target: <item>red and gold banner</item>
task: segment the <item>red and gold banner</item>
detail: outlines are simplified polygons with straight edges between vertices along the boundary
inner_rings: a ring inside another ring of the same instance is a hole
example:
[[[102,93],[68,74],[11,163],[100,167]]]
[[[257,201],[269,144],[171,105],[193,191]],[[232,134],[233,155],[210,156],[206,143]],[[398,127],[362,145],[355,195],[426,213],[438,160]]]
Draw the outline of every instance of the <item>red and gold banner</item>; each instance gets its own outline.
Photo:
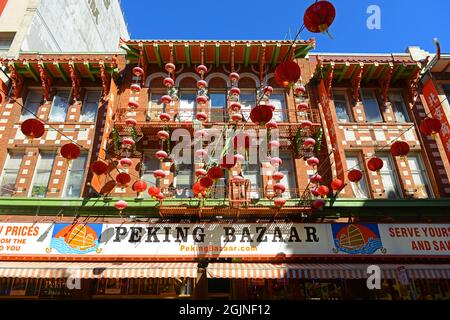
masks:
[[[433,117],[441,121],[442,127],[440,132],[440,136],[443,144],[446,151],[447,157],[450,161],[450,127],[448,119],[441,102],[439,99],[439,95],[435,86],[431,78],[424,86],[422,92]]]

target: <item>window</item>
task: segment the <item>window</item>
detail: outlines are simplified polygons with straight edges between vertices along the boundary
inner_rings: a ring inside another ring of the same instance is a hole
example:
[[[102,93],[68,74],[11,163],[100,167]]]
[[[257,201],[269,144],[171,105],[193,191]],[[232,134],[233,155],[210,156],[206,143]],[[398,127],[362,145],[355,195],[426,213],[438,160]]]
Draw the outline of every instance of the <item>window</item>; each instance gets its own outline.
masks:
[[[31,118],[35,118],[35,115],[37,115],[42,99],[42,91],[40,90],[30,90],[27,96],[26,102],[24,108],[22,109],[22,113],[20,119],[21,122]]]
[[[362,92],[362,98],[367,122],[381,122],[383,121],[378,102],[375,93],[375,91],[370,89],[363,89]]]
[[[273,120],[278,122],[282,122],[286,121],[287,117],[286,111],[285,95],[282,93],[275,93],[270,96],[270,102],[275,108],[275,110],[273,114]]]
[[[194,195],[192,194],[193,176],[193,170],[194,166],[191,164],[183,164],[177,164],[177,171],[174,180],[174,184],[175,188],[176,198],[190,198]]]
[[[346,93],[343,91],[339,91],[333,90],[333,99],[335,107],[337,118],[339,122],[344,122],[342,123],[349,122],[350,120],[350,116],[348,110],[348,103]]]
[[[150,121],[159,119],[159,114],[167,110],[163,110],[164,105],[162,104],[161,99],[164,94],[151,92],[150,94],[149,101],[149,106],[147,112],[147,120]]]
[[[179,121],[184,122],[193,121],[195,113],[196,113],[196,94],[194,93],[182,92],[180,96],[180,102],[179,113],[177,117]]]
[[[153,172],[159,169],[160,169],[161,163],[155,156],[156,151],[158,150],[149,150],[144,153],[144,156],[142,170],[142,174],[141,179],[145,181],[147,183],[148,187],[155,185],[157,185],[158,180],[154,177]],[[150,198],[150,196],[147,191],[142,194],[146,198]]]
[[[288,152],[283,152],[279,154],[282,161],[282,165],[279,170],[284,174],[283,179],[279,182],[286,187],[286,192],[283,193],[283,198],[299,198],[299,196],[296,192],[296,185],[295,172],[292,154]]]
[[[23,152],[14,152],[8,154],[1,179],[0,190],[0,196],[10,196],[14,194],[16,181],[19,171],[20,166],[24,155]]]
[[[55,156],[54,152],[41,152],[39,158],[35,174],[33,180],[31,191],[31,197],[37,197],[44,198],[48,190],[48,186],[51,173]]]
[[[242,165],[242,173],[245,179],[248,179],[250,182],[250,197],[253,199],[259,199],[260,197],[261,179],[261,165],[262,164],[259,163],[255,164],[250,164]]]
[[[8,52],[14,39],[15,35],[15,33],[14,33],[5,32],[0,34],[0,53],[4,52]],[[0,15],[2,10],[2,8],[1,7],[0,10]]]
[[[49,119],[50,122],[65,122],[67,113],[69,106],[69,101],[70,91],[68,90],[58,90],[57,94],[54,96],[50,114]]]
[[[369,198],[367,185],[366,180],[364,174],[361,180],[357,183],[350,182],[353,192],[356,198],[365,199]],[[349,170],[356,169],[363,171],[360,164],[359,159],[359,157],[355,156],[346,156],[347,169]]]
[[[380,155],[380,160],[381,158],[384,164],[383,167],[380,171],[382,181],[384,188],[385,196],[389,199],[394,199],[401,198],[402,195],[397,178],[397,174],[394,168],[392,160],[388,155]]]
[[[245,120],[249,120],[250,114],[251,109],[255,106],[256,102],[256,93],[254,92],[241,92],[240,97],[240,103],[242,107],[241,110],[242,114],[245,119]]]
[[[213,122],[225,122],[225,121],[227,114],[227,104],[226,93],[224,92],[217,92],[213,93],[209,93],[211,109],[210,121]]]
[[[100,95],[101,97],[101,91],[97,90],[93,91],[87,91],[85,97],[80,118],[80,122],[95,122],[99,105]]]
[[[402,95],[400,94],[402,93],[393,93],[389,94],[389,100],[391,103],[394,114],[397,122],[399,122],[403,123],[408,122],[409,118],[407,112]]]
[[[85,167],[86,165],[87,154],[81,154],[78,158],[72,161],[67,173],[66,184],[64,195],[65,198],[80,198],[83,185],[84,176],[86,169]]]
[[[430,187],[430,184],[426,170],[420,155],[416,154],[417,155],[411,154],[413,155],[408,155],[408,162],[412,177],[417,191],[416,193],[419,198],[428,198],[432,196],[432,191]]]

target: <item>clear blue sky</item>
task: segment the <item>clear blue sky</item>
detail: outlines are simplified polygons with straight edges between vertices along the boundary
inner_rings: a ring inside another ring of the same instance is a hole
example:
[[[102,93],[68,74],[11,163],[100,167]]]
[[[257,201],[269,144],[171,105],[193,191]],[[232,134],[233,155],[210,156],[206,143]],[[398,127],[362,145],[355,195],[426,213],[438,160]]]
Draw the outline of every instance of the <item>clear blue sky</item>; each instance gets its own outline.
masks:
[[[234,40],[275,39],[289,38],[288,33],[290,29],[291,39],[303,22],[304,11],[315,0],[249,0],[231,1],[213,0],[205,1],[173,0],[166,1],[150,0],[121,0],[122,6],[132,39],[230,39]],[[336,19],[330,30],[333,40],[322,34],[314,35],[304,30],[301,35],[302,39],[316,38],[317,46],[315,52],[404,52],[407,46],[416,45],[435,53],[433,38],[437,37],[441,44],[442,52],[450,53],[450,0],[331,0],[337,11]],[[369,5],[378,5],[381,10],[381,30],[369,30],[366,25],[366,21],[369,16],[366,12]]]

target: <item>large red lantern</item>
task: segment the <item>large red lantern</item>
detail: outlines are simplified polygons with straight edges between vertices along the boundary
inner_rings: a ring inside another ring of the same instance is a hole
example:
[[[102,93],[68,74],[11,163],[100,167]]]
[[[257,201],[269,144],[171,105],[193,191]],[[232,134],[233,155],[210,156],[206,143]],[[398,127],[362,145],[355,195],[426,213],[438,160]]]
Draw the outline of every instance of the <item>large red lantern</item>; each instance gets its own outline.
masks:
[[[160,188],[156,187],[157,186],[153,186],[148,189],[149,196],[150,195],[152,197],[157,197],[161,191]]]
[[[312,202],[312,207],[315,209],[322,210],[326,203],[323,199],[317,199]]]
[[[332,183],[331,181],[331,186],[332,190],[337,191],[339,191],[343,189],[344,187],[344,182],[340,179],[333,179]]]
[[[277,181],[281,181],[283,179],[284,175],[282,172],[276,171],[278,172],[273,173],[272,178],[273,180]]]
[[[201,178],[199,182],[200,182],[201,186],[203,186],[205,188],[209,188],[213,185],[214,181],[209,177],[207,176],[202,178]]]
[[[401,141],[395,141],[391,146],[390,151],[393,156],[397,156],[404,157],[409,153],[410,149],[409,145],[407,142]]]
[[[103,160],[98,160],[91,164],[91,169],[94,174],[99,175],[103,174],[107,172],[109,166],[107,162]]]
[[[361,171],[362,170],[356,169],[352,169],[352,170],[348,172],[348,179],[352,182],[356,183],[358,182],[362,179],[363,175]]]
[[[251,111],[250,116],[250,120],[251,118],[252,122],[258,125],[264,125],[271,120],[273,116],[273,112],[272,108],[268,105],[259,105],[254,107]]]
[[[202,197],[206,196],[206,191],[204,187],[198,182],[196,184],[195,182],[192,188],[192,192],[193,190],[194,197]]]
[[[36,119],[31,118],[24,121],[21,125],[21,130],[23,134],[27,137],[32,139],[35,138],[39,138],[44,134],[45,130],[44,124],[40,121]]]
[[[223,178],[224,175],[224,171],[219,167],[213,167],[208,170],[208,177],[209,177],[214,180],[218,179]]]
[[[280,194],[285,192],[286,191],[286,187],[282,184],[280,183],[276,183],[275,185],[274,183],[273,190],[276,194]]]
[[[147,188],[147,183],[141,180],[137,180],[132,186],[132,190],[138,193],[145,191]]]
[[[158,169],[153,172],[154,177],[157,179],[162,179],[166,177],[166,175],[165,171],[164,171],[160,169]]]
[[[420,125],[420,130],[423,134],[432,136],[434,139],[436,135],[441,129],[442,124],[441,124],[440,120],[434,118],[430,118],[428,117],[423,120],[422,121]]]
[[[329,188],[327,186],[323,185],[322,185],[317,188],[317,190],[318,194],[323,197],[326,197],[327,196],[329,192]]]
[[[275,80],[277,83],[279,85],[286,88],[291,86],[296,82],[298,81],[301,75],[301,71],[299,65],[294,61],[291,60],[283,62],[276,67],[275,74]]]
[[[379,173],[381,169],[382,169],[384,164],[382,159],[381,159],[377,157],[374,157],[370,159],[367,164],[368,165],[368,169],[371,171]]]
[[[124,187],[128,186],[131,180],[131,176],[128,173],[124,172],[120,172],[116,177],[116,181],[119,186]]]
[[[73,160],[79,157],[81,152],[80,148],[77,144],[73,143],[68,143],[61,147],[60,154],[61,152],[61,156],[68,160]]]
[[[325,0],[317,1],[313,4],[305,11],[304,18],[304,24],[307,30],[313,33],[327,32],[329,27],[333,22],[336,15],[336,11],[332,3]]]

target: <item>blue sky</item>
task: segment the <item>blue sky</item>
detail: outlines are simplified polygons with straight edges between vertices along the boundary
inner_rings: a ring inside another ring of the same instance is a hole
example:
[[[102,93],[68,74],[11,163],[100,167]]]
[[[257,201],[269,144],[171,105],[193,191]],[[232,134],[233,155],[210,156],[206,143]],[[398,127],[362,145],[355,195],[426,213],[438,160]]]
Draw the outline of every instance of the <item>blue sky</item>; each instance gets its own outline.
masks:
[[[292,38],[303,22],[304,11],[315,0],[258,0],[224,1],[220,0],[200,1],[173,0],[169,1],[143,0],[122,0],[121,3],[132,39],[231,39],[235,40],[274,39],[289,39],[289,29]],[[404,52],[407,46],[415,45],[435,53],[433,38],[438,37],[443,52],[450,53],[450,17],[450,0],[331,0],[337,12],[335,21],[330,30],[334,40],[322,34],[312,34],[307,31],[301,33],[301,39],[316,38],[317,46],[315,52]],[[381,11],[381,30],[369,30],[365,24],[369,16],[366,12],[369,5],[378,5]]]

